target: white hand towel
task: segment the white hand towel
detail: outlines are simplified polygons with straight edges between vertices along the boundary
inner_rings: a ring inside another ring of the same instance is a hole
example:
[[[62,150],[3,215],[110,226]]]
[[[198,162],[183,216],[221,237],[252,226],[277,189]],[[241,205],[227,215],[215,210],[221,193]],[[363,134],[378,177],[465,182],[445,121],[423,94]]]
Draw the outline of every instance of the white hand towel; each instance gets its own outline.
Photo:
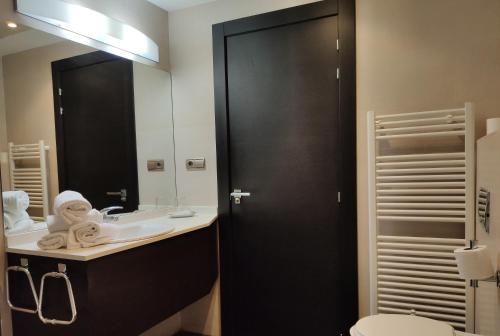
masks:
[[[46,250],[50,250],[62,248],[67,246],[68,238],[68,232],[53,232],[55,233],[50,233],[42,237],[37,243],[38,247],[41,249]]]
[[[80,243],[81,247],[90,247],[103,244],[110,243],[117,236],[118,230],[118,226],[113,224],[105,223],[99,223],[88,221],[87,222],[74,225],[70,229],[70,235],[73,234],[76,241]]]
[[[7,191],[2,193],[3,202],[3,206],[4,212],[13,213],[24,211],[29,207],[29,195],[25,192],[20,190],[18,191]]]
[[[53,215],[47,217],[47,225],[49,232],[67,231],[73,224],[68,224],[62,217],[58,216],[51,216]],[[95,209],[93,209],[88,212],[83,221],[89,221],[99,223],[103,223],[103,216],[100,212]]]
[[[68,190],[61,193],[55,198],[54,203],[54,211],[55,215],[60,216],[66,223],[71,225],[83,221],[87,216],[87,215],[92,208],[90,203],[80,193],[73,191]]]

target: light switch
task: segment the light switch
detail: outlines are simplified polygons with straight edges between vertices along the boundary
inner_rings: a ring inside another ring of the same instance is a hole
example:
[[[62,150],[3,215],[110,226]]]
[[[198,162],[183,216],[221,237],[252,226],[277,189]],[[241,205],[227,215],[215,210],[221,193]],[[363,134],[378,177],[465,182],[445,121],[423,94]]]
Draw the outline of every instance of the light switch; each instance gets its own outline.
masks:
[[[205,169],[205,158],[196,158],[192,159],[187,159],[186,162],[186,168],[189,170],[200,170]]]
[[[147,167],[148,171],[164,171],[164,160],[147,160]]]

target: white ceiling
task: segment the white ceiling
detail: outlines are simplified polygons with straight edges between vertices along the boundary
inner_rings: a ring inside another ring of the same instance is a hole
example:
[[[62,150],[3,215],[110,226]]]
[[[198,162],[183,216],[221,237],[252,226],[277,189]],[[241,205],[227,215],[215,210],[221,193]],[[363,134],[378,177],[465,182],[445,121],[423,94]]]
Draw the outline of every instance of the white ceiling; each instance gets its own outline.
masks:
[[[215,0],[146,0],[161,8],[167,11],[172,11],[181,9],[198,5],[210,2],[217,1]]]

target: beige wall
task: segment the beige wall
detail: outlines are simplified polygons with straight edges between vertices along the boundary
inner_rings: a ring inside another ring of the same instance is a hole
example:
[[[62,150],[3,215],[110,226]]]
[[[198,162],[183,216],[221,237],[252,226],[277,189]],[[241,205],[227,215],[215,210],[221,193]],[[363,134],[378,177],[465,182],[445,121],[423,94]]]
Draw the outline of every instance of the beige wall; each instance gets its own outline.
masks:
[[[168,13],[151,4],[145,0],[64,0],[67,2],[78,4],[93,9],[130,25],[146,34],[156,42],[159,47],[160,57],[159,68],[168,69],[169,65],[168,54]],[[69,38],[59,28],[25,16],[18,14],[14,11],[14,0],[0,0],[0,22],[11,20],[66,38]],[[83,43],[83,40],[77,40]]]
[[[91,48],[67,41],[10,55],[3,57],[7,135],[8,141],[20,144],[25,143],[35,143],[43,139],[50,148],[48,153],[49,173],[49,199],[53,200],[58,191],[57,160],[56,147],[51,62],[93,51]]]
[[[358,183],[358,223],[360,314],[365,315],[369,313],[367,198],[366,138],[365,117],[367,111],[374,110],[379,113],[406,112],[460,106],[467,101],[474,102],[476,107],[478,136],[484,133],[484,118],[500,115],[500,4],[497,0],[479,0],[472,3],[468,0],[382,0],[357,0],[357,51]],[[211,24],[311,1],[268,1],[220,0],[209,4],[171,13],[169,19],[171,69],[174,80],[174,111],[176,132],[179,194],[187,199],[188,203],[200,205],[217,205],[217,182],[216,178]],[[208,170],[200,172],[187,172],[183,166],[184,159],[192,156],[203,156],[207,158]]]
[[[161,205],[173,205],[176,201],[174,151],[171,88],[171,80],[168,72],[135,62],[133,67],[135,119],[138,171],[139,197],[139,206],[144,209]],[[147,171],[147,161],[163,159],[165,164],[164,171]]]

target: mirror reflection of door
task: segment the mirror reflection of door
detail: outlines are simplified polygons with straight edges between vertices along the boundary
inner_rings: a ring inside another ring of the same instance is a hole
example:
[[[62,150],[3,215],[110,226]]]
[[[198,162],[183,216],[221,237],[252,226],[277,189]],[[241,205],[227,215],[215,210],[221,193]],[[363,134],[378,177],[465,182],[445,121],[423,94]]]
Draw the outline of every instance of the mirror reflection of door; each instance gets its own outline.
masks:
[[[83,194],[96,208],[101,209],[109,206],[118,205],[123,206],[125,212],[137,210],[139,201],[134,106],[133,65],[131,61],[103,52],[98,51],[61,60],[52,63],[58,165],[59,190],[76,190]]]

